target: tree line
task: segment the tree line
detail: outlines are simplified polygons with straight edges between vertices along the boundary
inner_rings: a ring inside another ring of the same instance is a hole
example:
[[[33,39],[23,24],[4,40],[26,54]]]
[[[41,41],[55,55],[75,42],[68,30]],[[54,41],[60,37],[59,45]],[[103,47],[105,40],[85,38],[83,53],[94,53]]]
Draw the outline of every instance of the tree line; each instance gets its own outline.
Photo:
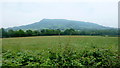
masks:
[[[114,29],[108,30],[80,30],[68,29],[64,30],[56,29],[49,29],[35,30],[21,30],[23,29],[15,30],[11,30],[13,29],[6,30],[3,28],[1,28],[0,31],[0,36],[1,38],[14,37],[20,37],[35,36],[42,36],[57,35],[91,35],[92,36],[97,35],[106,36],[104,35],[117,36],[118,34],[118,30]]]

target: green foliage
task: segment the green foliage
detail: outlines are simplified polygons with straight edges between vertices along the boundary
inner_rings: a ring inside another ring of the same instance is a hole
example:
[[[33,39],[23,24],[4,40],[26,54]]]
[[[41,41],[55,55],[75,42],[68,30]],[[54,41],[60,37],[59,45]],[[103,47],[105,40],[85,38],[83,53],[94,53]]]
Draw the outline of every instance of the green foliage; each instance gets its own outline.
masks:
[[[0,31],[1,36],[0,37],[4,38],[8,37],[8,35],[4,28],[1,28]]]
[[[6,32],[3,28],[1,29],[0,30],[1,34],[3,38],[6,37],[19,37],[34,36],[42,36],[57,35],[85,35],[96,36],[94,35],[103,36],[107,36],[105,35],[110,36],[118,36],[119,34],[117,29],[113,29],[99,30],[75,30],[71,28],[71,29],[62,30],[58,29],[49,29],[35,30],[29,30],[23,31],[22,29],[14,31],[11,29],[7,31]]]
[[[15,32],[11,29],[9,30],[8,31],[8,36],[10,37],[14,37],[15,36]]]
[[[69,35],[76,33],[75,32],[75,30],[73,29],[66,29],[64,32],[64,34]]]
[[[83,67],[89,66],[93,67],[92,66],[99,68],[100,67],[110,68],[108,67],[114,68],[112,67],[116,68],[120,66],[120,62],[119,59],[120,59],[117,53],[118,42],[118,38],[116,37],[111,37],[93,36],[56,36],[41,36],[37,37],[33,37],[17,38],[4,38],[2,39],[3,43],[2,48],[2,54],[3,60],[2,58],[3,66],[76,66]]]
[[[14,27],[11,29],[16,30],[22,29],[25,30],[29,29],[33,30],[46,29],[44,28],[51,29],[63,29],[63,30],[67,29],[72,28],[76,30],[84,30],[89,29],[87,30],[96,29],[100,30],[105,29],[113,29],[115,28],[107,27],[93,23],[81,21],[70,20],[62,19],[44,19],[38,22],[35,22],[35,23],[22,26]]]
[[[33,32],[32,30],[26,30],[26,35],[28,36],[32,36]]]
[[[7,51],[3,53],[3,66],[78,66],[82,67],[87,66],[102,67],[118,67],[120,66],[119,62],[120,63],[119,59],[118,57],[117,59],[118,55],[114,53],[109,50],[103,49],[99,49],[95,48],[94,50],[79,52],[80,51],[75,51],[68,49],[63,52],[56,53],[58,52],[53,52],[52,50],[48,50],[48,57],[44,57],[42,54],[36,53],[36,55],[29,54],[29,52],[19,52],[19,51],[17,52]]]
[[[56,30],[50,29],[42,29],[41,31],[41,35],[59,35],[61,32],[61,30],[57,29]]]
[[[36,30],[34,31],[33,32],[33,36],[39,36],[40,34],[40,32]],[[32,33],[31,32],[31,34],[32,34]]]

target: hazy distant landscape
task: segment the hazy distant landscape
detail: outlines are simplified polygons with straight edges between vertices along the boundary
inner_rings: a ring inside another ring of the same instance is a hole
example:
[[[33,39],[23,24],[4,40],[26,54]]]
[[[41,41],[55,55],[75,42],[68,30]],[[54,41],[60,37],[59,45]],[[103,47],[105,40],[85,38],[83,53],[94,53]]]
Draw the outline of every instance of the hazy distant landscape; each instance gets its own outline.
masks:
[[[116,28],[108,27],[93,23],[80,21],[69,20],[63,19],[44,19],[39,22],[37,22],[35,23],[22,26],[15,27],[9,28],[4,29],[4,28],[1,29],[2,33],[2,37],[4,38],[9,37],[19,37],[34,36],[42,36],[57,35],[83,35],[98,36],[116,36],[120,35],[118,33],[118,29]]]
[[[85,1],[80,1],[82,0],[74,1],[76,0],[64,1],[45,1],[43,2],[40,0],[40,4],[39,2],[30,2],[32,3],[24,2],[18,2],[2,3],[2,13],[0,17],[2,20],[2,26],[0,26],[0,38],[2,45],[1,50],[2,48],[2,59],[0,59],[0,64],[2,64],[2,67],[44,67],[42,66],[49,67],[61,67],[61,68],[65,66],[82,68],[81,67],[90,68],[88,67],[95,68],[118,68],[120,67],[120,63],[119,58],[120,60],[118,45],[120,33],[119,34],[117,15],[117,3],[112,1],[104,1],[100,0],[100,2],[94,1],[96,0],[90,1],[91,0]]]
[[[11,29],[16,30],[21,29],[25,30],[30,29],[34,30],[45,29],[59,29],[63,30],[73,28],[71,29],[80,30],[89,30],[87,29],[91,30],[95,30],[94,29],[98,30],[107,29],[112,29],[112,27],[108,27],[93,23],[89,22],[79,21],[73,20],[59,19],[42,19],[41,21],[33,23],[34,24],[30,24],[22,26],[21,26],[10,28],[7,29]]]

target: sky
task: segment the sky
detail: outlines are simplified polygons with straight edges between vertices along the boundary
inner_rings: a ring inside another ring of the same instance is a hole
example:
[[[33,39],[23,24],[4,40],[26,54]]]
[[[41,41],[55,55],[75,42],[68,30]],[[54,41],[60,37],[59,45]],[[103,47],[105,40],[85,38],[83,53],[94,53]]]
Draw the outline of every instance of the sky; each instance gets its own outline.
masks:
[[[102,25],[104,26],[115,27],[115,28],[118,27],[118,0],[10,0],[2,0],[0,3],[0,27],[4,27],[5,28],[17,26],[25,25],[37,22],[45,18],[48,19],[65,19],[72,20],[83,21],[90,22]]]

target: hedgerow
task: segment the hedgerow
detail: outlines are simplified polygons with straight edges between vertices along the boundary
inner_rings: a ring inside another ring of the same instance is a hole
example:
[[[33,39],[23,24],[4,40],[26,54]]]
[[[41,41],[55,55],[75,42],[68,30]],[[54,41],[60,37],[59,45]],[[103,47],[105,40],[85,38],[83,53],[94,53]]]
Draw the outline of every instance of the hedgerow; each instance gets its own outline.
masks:
[[[114,68],[120,67],[120,63],[119,59],[120,59],[117,53],[113,52],[112,52],[108,49],[101,49],[95,48],[91,50],[87,51],[88,50],[80,51],[76,51],[72,49],[68,48],[67,48],[63,50],[62,50],[59,52],[52,51],[52,49],[48,49],[47,52],[47,54],[43,55],[44,52],[40,52],[34,53],[33,51],[34,55],[27,51],[25,52],[19,51],[15,51],[17,52],[7,50],[3,50],[2,54],[3,56],[2,62],[2,66],[78,66],[83,67],[87,66],[98,67],[116,67]]]

